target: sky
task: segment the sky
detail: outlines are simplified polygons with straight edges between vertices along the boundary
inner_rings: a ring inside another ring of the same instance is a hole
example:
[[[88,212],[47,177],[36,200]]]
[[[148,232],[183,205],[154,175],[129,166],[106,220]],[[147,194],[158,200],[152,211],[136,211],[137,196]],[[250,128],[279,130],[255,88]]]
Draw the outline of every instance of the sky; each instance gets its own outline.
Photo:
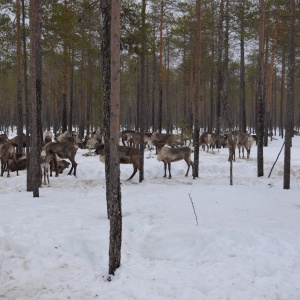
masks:
[[[186,163],[182,161],[172,163],[172,179],[163,178],[163,163],[158,161],[154,153],[145,152],[145,181],[138,183],[138,174],[130,181],[125,181],[132,173],[132,165],[121,165],[122,218],[123,224],[121,265],[111,281],[107,281],[108,271],[109,225],[106,209],[104,164],[100,162],[98,156],[83,156],[89,151],[79,149],[75,158],[78,164],[77,177],[67,175],[67,169],[58,177],[50,177],[51,186],[45,186],[40,189],[40,198],[34,198],[26,189],[26,171],[21,171],[17,177],[14,171],[9,179],[5,176],[0,178],[0,299],[17,300],[68,299],[183,300],[262,300],[300,300],[300,136],[293,138],[291,173],[291,189],[283,190],[283,151],[269,178],[269,173],[284,141],[278,137],[264,148],[264,166],[265,176],[257,178],[257,147],[253,146],[249,160],[237,158],[233,166],[233,186],[229,184],[228,149],[211,152],[200,151],[199,178],[185,177]]]

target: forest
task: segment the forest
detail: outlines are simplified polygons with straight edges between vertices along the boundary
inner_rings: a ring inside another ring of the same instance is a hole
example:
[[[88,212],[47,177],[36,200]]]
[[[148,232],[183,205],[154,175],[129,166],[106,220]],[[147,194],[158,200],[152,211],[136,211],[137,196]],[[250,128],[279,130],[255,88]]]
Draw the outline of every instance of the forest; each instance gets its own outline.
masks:
[[[260,20],[260,1],[201,0],[201,26],[200,69],[198,77],[197,64],[197,26],[196,1],[149,0],[145,1],[124,0],[121,4],[121,128],[139,130],[140,110],[145,110],[146,130],[171,132],[175,129],[191,133],[195,114],[195,85],[199,81],[199,127],[205,131],[225,130],[231,126],[237,129],[255,131],[258,92]],[[52,129],[54,133],[77,128],[80,136],[103,127],[104,104],[103,100],[101,44],[102,40],[102,18],[99,0],[89,1],[78,1],[74,0],[52,1],[42,1],[41,40],[41,120],[43,129]],[[0,84],[0,130],[6,132],[9,127],[30,119],[30,86],[26,87],[25,81],[29,80],[30,31],[29,24],[29,1],[0,1],[0,37],[1,41],[0,58],[1,77]],[[278,130],[282,135],[286,116],[290,18],[290,1],[273,0],[264,2],[263,35],[263,92],[265,132]],[[300,5],[296,2],[295,11],[294,40],[295,59],[294,66],[294,93],[293,108],[294,128],[299,131],[300,121],[299,80],[299,35]]]
[[[57,156],[71,160],[72,166],[68,174],[76,176],[77,165],[75,158],[79,143],[93,138],[93,134],[104,133],[100,142],[104,150],[107,215],[110,222],[109,274],[114,275],[115,270],[120,267],[122,232],[120,165],[122,158],[120,144],[120,130],[133,130],[139,133],[139,149],[125,149],[126,164],[134,164],[134,172],[129,179],[139,170],[139,182],[144,181],[144,138],[148,132],[152,137],[161,134],[181,134],[181,144],[184,135],[191,139],[194,147],[168,148],[156,141],[157,159],[164,162],[165,178],[167,163],[171,180],[171,163],[184,159],[188,165],[187,176],[191,165],[193,169],[193,179],[199,178],[199,158],[200,134],[226,136],[230,167],[230,185],[232,185],[234,153],[238,143],[233,136],[233,131],[240,136],[245,135],[248,162],[254,135],[257,142],[257,177],[264,177],[264,161],[263,148],[268,146],[268,136],[284,136],[284,163],[283,167],[284,189],[290,189],[292,137],[299,134],[300,124],[299,75],[299,34],[300,6],[299,0],[193,0],[180,1],[164,0],[82,0],[28,0],[0,0],[0,37],[2,46],[0,50],[0,87],[1,177],[6,165],[9,178],[9,158],[17,165],[16,153],[6,134],[11,134],[17,127],[18,145],[17,154],[22,154],[23,135],[26,131],[26,143],[27,191],[33,191],[33,197],[38,197],[41,184],[41,167],[48,171],[50,160],[53,160],[58,177]],[[71,133],[71,140],[56,142],[49,141],[42,146],[42,131],[51,131],[57,139],[58,134]]]

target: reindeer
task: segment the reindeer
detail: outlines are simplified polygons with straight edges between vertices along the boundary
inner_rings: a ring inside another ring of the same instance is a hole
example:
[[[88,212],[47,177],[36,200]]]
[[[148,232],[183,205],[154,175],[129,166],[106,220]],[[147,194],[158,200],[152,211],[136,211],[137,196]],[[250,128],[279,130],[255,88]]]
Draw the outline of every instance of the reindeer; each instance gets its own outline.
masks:
[[[62,138],[69,137],[77,137],[78,135],[79,134],[75,131],[64,131],[66,132],[57,135],[54,139],[59,142],[63,141],[62,140]]]
[[[56,156],[53,154],[57,154],[60,158],[65,158],[70,160],[72,165],[72,166],[68,174],[69,175],[71,175],[73,170],[74,170],[74,175],[76,178],[76,174],[77,164],[75,160],[75,156],[77,152],[78,148],[78,146],[69,142],[61,142],[57,143],[53,142],[49,142],[45,147],[46,154],[51,157],[54,161],[55,168],[56,172],[56,177],[58,177],[58,166]]]
[[[50,161],[52,158],[51,156],[47,156],[46,151],[44,150],[42,150],[41,155],[41,164],[42,174],[43,184],[46,185],[46,179],[47,177],[48,186],[50,186],[49,173],[50,165]]]
[[[157,155],[158,149],[162,148],[165,145],[167,145],[171,147],[175,147],[177,146],[176,137],[174,134],[170,134],[154,132],[151,136],[151,140],[152,144],[156,147],[156,153]]]
[[[202,146],[203,151],[205,151],[205,145],[207,148],[207,152],[208,152],[210,147],[213,140],[212,138],[212,134],[208,132],[205,132],[200,135],[200,139],[199,141]]]
[[[18,158],[18,154],[16,154],[16,158],[17,158],[16,162],[11,159],[9,159],[8,166],[9,170],[12,172],[18,171],[25,170],[27,166],[27,156],[23,154],[19,155],[19,157]]]
[[[19,138],[20,137],[16,136],[8,141],[17,149],[18,145],[18,140]],[[23,132],[22,134],[22,144],[23,148],[26,148],[26,136]]]
[[[43,140],[45,144],[50,143],[48,142],[52,142],[53,134],[51,131],[44,131],[43,134]]]
[[[228,151],[229,149],[229,154],[228,161],[235,161],[235,151],[237,143],[237,140],[235,136],[232,132],[228,132],[224,134],[225,139],[227,143]]]
[[[131,180],[134,177],[138,170],[140,170],[140,164],[139,149],[132,147],[123,146],[119,146],[120,164],[132,164],[133,166],[133,171],[132,175],[125,181]],[[100,154],[99,160],[103,163],[105,163],[105,159],[104,144],[100,144],[96,149],[96,154]]]
[[[88,136],[85,139],[85,143],[84,141],[85,147],[87,147],[89,149],[96,149],[97,145],[104,144],[103,136],[101,132],[97,131],[96,131],[94,132],[93,132]]]
[[[16,154],[14,146],[9,142],[2,144],[1,149],[0,147],[1,166],[1,177],[3,177],[4,172],[7,168],[7,177],[10,177],[10,170],[8,166],[10,158],[11,159],[12,159],[16,165],[17,166]],[[18,175],[18,169],[16,169],[17,173],[17,177]]]
[[[138,132],[134,132],[136,133],[127,133],[127,141],[129,141],[129,144],[136,148],[139,148],[140,142],[140,133]],[[148,145],[149,147],[150,148],[152,144],[151,139],[151,137],[152,133],[145,133],[144,136],[144,142],[145,146]]]
[[[187,172],[186,172],[185,176],[188,176],[189,170],[191,165],[193,165],[193,161],[191,159],[191,155],[192,151],[190,147],[184,146],[185,147],[176,148],[164,147],[160,149],[157,156],[157,160],[159,161],[163,161],[164,163],[164,177],[167,177],[166,172],[167,166],[168,164],[169,175],[168,179],[172,179],[171,172],[171,162],[175,162],[184,159],[188,166]]]
[[[242,158],[246,158],[244,156],[244,148],[246,148],[247,154],[247,159],[249,159],[250,155],[251,148],[253,143],[254,139],[252,135],[247,133],[239,133],[237,136],[237,144],[239,151],[239,158],[241,158],[240,151],[242,147]]]
[[[124,146],[129,146],[129,144],[127,138],[128,138],[127,134],[130,133],[135,133],[135,131],[133,130],[124,130],[120,132],[120,138],[123,145]],[[127,145],[124,143],[127,142]]]

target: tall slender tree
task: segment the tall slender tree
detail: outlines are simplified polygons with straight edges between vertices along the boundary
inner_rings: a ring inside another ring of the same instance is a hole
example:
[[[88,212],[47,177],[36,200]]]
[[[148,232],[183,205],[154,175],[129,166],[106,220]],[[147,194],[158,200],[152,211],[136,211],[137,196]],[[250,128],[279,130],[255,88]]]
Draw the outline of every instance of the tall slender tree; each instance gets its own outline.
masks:
[[[194,122],[194,134],[193,138],[194,144],[194,155],[193,174],[193,178],[199,177],[199,146],[200,124],[200,107],[202,108],[200,104],[201,103],[200,98],[200,78],[201,56],[201,0],[197,0],[196,3],[197,25],[196,36],[196,59],[195,82],[195,89]]]
[[[142,16],[141,39],[141,69],[140,67],[141,75],[141,82],[140,84],[141,88],[139,93],[140,97],[139,101],[140,103],[140,114],[139,112],[140,120],[139,122],[140,126],[140,138],[139,153],[140,159],[139,182],[142,182],[144,179],[144,138],[146,127],[146,96],[145,67],[146,45],[146,0],[142,0]]]
[[[289,28],[288,51],[288,56],[287,85],[287,98],[286,107],[285,130],[285,139],[284,162],[284,176],[283,189],[290,189],[290,179],[291,157],[291,151],[293,130],[294,120],[294,112],[293,108],[294,104],[295,82],[295,0],[290,0],[289,4],[290,20]]]
[[[257,171],[258,177],[264,176],[264,165],[263,150],[264,128],[264,110],[265,112],[264,105],[264,29],[265,9],[265,5],[264,0],[260,0],[260,6],[259,29],[259,47],[258,70],[258,75],[257,106],[257,120],[256,124],[257,142]]]
[[[103,39],[102,43],[103,69],[103,85],[105,93],[104,95],[105,115],[105,150],[106,158],[105,162],[108,166],[106,176],[106,193],[108,208],[108,216],[110,220],[110,234],[109,257],[109,274],[114,275],[116,269],[120,266],[121,258],[122,226],[121,194],[120,183],[119,145],[120,123],[120,0],[106,0],[101,2],[101,7],[103,19]]]
[[[21,37],[20,18],[21,14],[20,7],[20,0],[16,0],[16,16],[17,48],[17,92],[18,120],[17,125],[18,141],[18,145],[17,149],[18,149],[17,153],[22,153],[23,151],[23,110],[22,95],[22,91],[21,70]]]
[[[41,181],[40,154],[41,142],[41,119],[40,121],[41,113],[41,88],[42,80],[41,75],[42,66],[41,49],[42,17],[42,11],[41,0],[31,0],[30,3],[30,74],[31,96],[31,138],[30,161],[30,170],[32,178],[33,197],[39,197],[39,188]]]
[[[159,76],[159,127],[159,132],[163,131],[162,130],[162,120],[163,100],[163,56],[163,26],[164,6],[164,0],[161,0],[161,4],[160,21],[160,56],[159,63],[160,67]]]

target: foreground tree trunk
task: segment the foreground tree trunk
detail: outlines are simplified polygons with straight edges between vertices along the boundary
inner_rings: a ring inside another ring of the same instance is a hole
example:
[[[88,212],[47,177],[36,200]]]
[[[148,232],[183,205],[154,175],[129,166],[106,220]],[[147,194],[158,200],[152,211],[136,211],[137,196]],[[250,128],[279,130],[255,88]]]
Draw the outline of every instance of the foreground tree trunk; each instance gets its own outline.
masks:
[[[259,71],[258,78],[257,104],[257,122],[256,126],[257,140],[257,167],[258,177],[264,176],[264,162],[263,158],[264,126],[264,23],[265,13],[264,0],[260,0],[260,10],[259,33],[259,50],[258,73]]]
[[[139,113],[140,118],[139,122],[140,126],[140,143],[139,147],[140,147],[139,155],[140,163],[139,178],[139,182],[142,182],[144,179],[144,149],[145,147],[144,142],[144,138],[146,127],[146,120],[147,122],[146,113],[146,93],[145,70],[145,66],[146,44],[146,25],[145,21],[146,17],[146,0],[142,0],[142,26],[141,30],[142,42],[141,48],[142,46],[141,57],[141,82],[140,97],[139,101],[140,105],[140,115]]]
[[[41,46],[40,42],[42,30],[41,22],[42,22],[41,0],[31,0],[30,3],[30,71],[31,93],[31,138],[30,161],[30,171],[32,178],[33,197],[39,197],[39,188],[41,181],[40,152],[41,144],[41,129],[40,131],[41,123],[41,82]]]
[[[283,189],[290,189],[290,171],[291,151],[293,130],[294,116],[294,112],[293,108],[294,104],[295,79],[295,0],[290,0],[290,19],[289,34],[288,53],[288,57],[287,88],[287,100],[286,107],[285,130],[285,139],[284,162],[284,176]]]
[[[102,43],[103,71],[103,84],[104,96],[105,118],[104,122],[105,130],[105,142],[106,166],[108,166],[106,176],[106,193],[108,208],[108,216],[110,220],[110,234],[109,257],[109,274],[113,276],[116,270],[120,265],[121,257],[122,227],[121,194],[120,185],[119,143],[120,123],[120,4],[119,0],[106,0],[101,2],[101,8],[103,16],[103,39]]]
[[[197,0],[196,7],[197,20],[196,53],[196,59],[195,82],[195,103],[194,108],[195,106],[194,117],[194,134],[193,138],[194,144],[194,155],[193,174],[193,178],[199,177],[199,146],[200,124],[200,102],[201,104],[200,97],[200,77],[201,55],[201,0]]]

